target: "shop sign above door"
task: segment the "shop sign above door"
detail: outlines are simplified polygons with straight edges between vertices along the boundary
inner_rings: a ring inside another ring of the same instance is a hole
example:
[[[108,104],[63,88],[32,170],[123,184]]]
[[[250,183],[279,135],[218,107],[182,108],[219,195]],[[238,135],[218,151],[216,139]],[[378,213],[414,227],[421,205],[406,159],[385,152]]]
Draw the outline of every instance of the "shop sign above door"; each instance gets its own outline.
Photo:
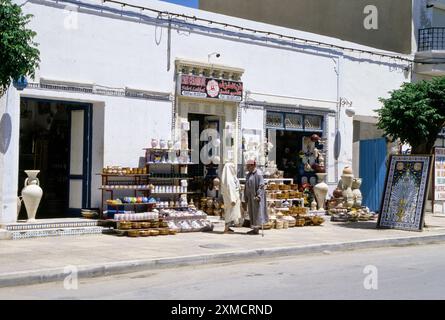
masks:
[[[219,99],[219,100],[234,101],[238,102],[242,101],[243,87],[243,83],[236,81],[219,79],[209,78],[203,76],[187,75],[181,75],[179,78],[180,83],[179,94],[183,96],[202,98]]]

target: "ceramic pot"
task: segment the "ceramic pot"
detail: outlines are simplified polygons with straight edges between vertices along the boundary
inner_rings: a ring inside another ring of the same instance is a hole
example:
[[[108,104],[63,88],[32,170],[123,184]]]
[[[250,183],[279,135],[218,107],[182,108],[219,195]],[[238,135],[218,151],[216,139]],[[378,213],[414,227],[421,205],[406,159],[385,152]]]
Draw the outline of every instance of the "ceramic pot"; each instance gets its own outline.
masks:
[[[311,204],[311,210],[313,211],[317,210],[317,203],[314,199]]]
[[[17,221],[20,213],[22,200],[22,197],[17,197]]]
[[[312,142],[316,142],[320,140],[320,138],[317,134],[313,134],[310,138]]]
[[[362,194],[360,190],[360,188],[362,181],[360,178],[355,178],[354,180],[353,178],[352,189],[354,201],[354,205],[352,205],[356,208],[360,208],[362,205]]]
[[[158,140],[153,138],[151,141],[151,144],[152,148],[158,148]]]
[[[167,145],[166,141],[163,139],[161,139],[159,145],[160,143],[160,148],[162,149],[166,149]]]
[[[25,173],[29,176],[25,180],[24,184],[24,188],[22,190],[22,197],[28,216],[28,222],[34,222],[37,210],[43,194],[43,191],[39,185],[39,180],[37,176],[40,170],[25,170]]]
[[[173,145],[173,141],[169,140],[168,139],[167,145],[169,149],[172,149],[174,144]]]
[[[351,167],[347,166],[345,167],[344,167],[343,171],[343,175],[352,175],[353,173],[353,171]]]
[[[333,194],[334,198],[341,198],[343,196],[343,192],[342,189],[338,188],[334,190]]]
[[[353,207],[354,203],[354,195],[352,191],[352,189],[353,175],[345,174],[347,175],[342,175],[342,181],[344,188],[343,193],[343,197],[345,202],[345,206],[349,209]]]
[[[315,195],[318,205],[318,209],[320,210],[324,210],[326,197],[328,192],[328,186],[325,182],[325,181],[327,174],[325,173],[316,173],[316,174],[318,178],[318,182],[319,183],[314,186],[314,191]]]

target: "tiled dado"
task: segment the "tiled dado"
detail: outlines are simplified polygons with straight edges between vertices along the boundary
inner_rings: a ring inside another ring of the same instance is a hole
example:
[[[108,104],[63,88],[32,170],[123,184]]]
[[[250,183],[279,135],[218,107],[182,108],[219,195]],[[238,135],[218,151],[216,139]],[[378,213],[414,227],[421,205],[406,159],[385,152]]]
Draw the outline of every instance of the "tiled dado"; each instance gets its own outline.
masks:
[[[78,228],[58,229],[54,228],[54,229],[31,230],[19,231],[12,231],[12,240],[24,239],[41,237],[62,236],[79,235],[98,234],[102,234],[105,229],[101,227],[85,227],[81,228],[77,227]]]
[[[37,230],[41,229],[64,228],[73,228],[90,227],[94,227],[98,225],[98,221],[84,221],[80,222],[64,222],[42,223],[36,223],[16,224],[12,224],[4,226],[4,229],[11,231],[16,231]]]

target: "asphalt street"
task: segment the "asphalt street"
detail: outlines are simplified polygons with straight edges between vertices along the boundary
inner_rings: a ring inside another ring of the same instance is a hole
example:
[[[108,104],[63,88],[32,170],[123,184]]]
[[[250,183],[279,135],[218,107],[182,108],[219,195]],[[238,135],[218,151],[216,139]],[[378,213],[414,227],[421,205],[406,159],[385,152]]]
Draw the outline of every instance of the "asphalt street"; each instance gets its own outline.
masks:
[[[445,244],[414,246],[331,253],[327,251],[323,254],[260,260],[236,263],[158,270],[97,278],[81,279],[76,282],[74,274],[64,281],[27,286],[0,288],[0,299],[182,299],[213,299],[217,300],[238,299],[445,299],[445,279],[443,275],[445,267]]]

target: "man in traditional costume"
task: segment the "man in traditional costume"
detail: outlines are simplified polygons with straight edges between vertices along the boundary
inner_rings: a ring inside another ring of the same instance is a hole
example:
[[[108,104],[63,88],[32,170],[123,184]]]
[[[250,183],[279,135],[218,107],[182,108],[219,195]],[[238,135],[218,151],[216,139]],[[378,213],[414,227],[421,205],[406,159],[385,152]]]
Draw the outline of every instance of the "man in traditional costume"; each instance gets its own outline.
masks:
[[[246,204],[248,211],[251,226],[252,230],[247,233],[255,235],[259,234],[259,230],[262,226],[264,224],[268,222],[267,208],[266,201],[265,185],[262,173],[259,169],[256,168],[256,162],[253,160],[248,160],[246,168],[248,172],[246,178],[246,182],[244,196],[244,200]]]
[[[221,193],[223,197],[224,202],[224,206],[225,228],[224,233],[234,232],[235,231],[229,227],[234,224],[239,224],[241,217],[241,212],[240,207],[241,203],[240,194],[240,186],[239,181],[237,177],[236,170],[235,166],[233,162],[228,162],[224,166],[222,174],[221,189]]]

